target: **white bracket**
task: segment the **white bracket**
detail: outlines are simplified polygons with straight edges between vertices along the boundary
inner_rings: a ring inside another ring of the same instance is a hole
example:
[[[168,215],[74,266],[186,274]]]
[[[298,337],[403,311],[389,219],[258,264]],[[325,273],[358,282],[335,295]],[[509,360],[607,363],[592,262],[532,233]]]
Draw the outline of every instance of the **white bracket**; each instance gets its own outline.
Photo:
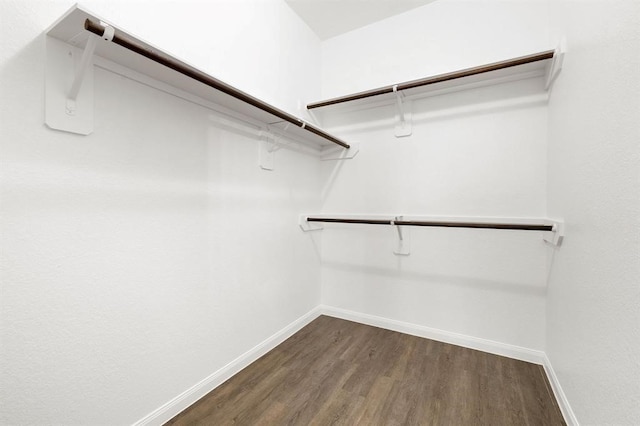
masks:
[[[93,58],[99,37],[93,34],[87,33],[87,41],[83,50],[50,36],[46,36],[46,64],[45,91],[45,124],[50,128],[85,135],[92,133],[93,129],[94,100],[93,85]],[[114,38],[115,28],[102,23],[105,28],[102,39],[110,41]]]
[[[545,86],[546,91],[547,89],[549,91],[562,68],[564,57],[566,50],[566,39],[562,38],[555,50],[553,58],[551,62],[547,71]]]
[[[79,64],[76,70],[73,82],[67,96],[65,113],[69,115],[76,115],[76,101],[92,59],[96,47],[97,39],[96,35],[90,34]]]
[[[396,103],[397,111],[396,115],[395,136],[397,137],[406,137],[412,134],[411,102],[404,100],[402,94],[398,90],[398,86],[397,84],[393,86],[393,92],[396,97]]]
[[[283,136],[271,130],[267,124],[267,127],[260,131],[259,156],[259,165],[262,170],[273,171],[275,168],[275,152],[279,151],[282,147],[288,145],[283,142]],[[291,123],[287,123],[282,131],[285,134]]]
[[[322,154],[321,161],[325,161],[346,160],[352,159],[359,153],[360,149],[360,144],[356,142],[354,143],[350,143],[350,148],[346,149],[337,146],[326,149]]]
[[[396,227],[397,233],[397,238],[396,247],[393,252],[395,255],[402,256],[410,256],[410,240],[408,231],[403,232],[402,227],[394,222],[401,221],[403,217],[401,216],[397,216],[391,221],[391,225]]]
[[[87,46],[84,51],[71,45],[49,36],[46,37],[45,107],[45,123],[49,128],[83,135],[87,135],[93,132],[94,103],[93,72],[92,58],[97,36],[91,35],[87,42]]]
[[[275,152],[279,149],[277,146],[276,137],[270,132],[264,130],[260,132],[259,145],[259,167],[263,170],[269,171],[273,171],[275,166]]]
[[[564,221],[560,220],[549,220],[544,223],[553,226],[552,231],[544,232],[543,240],[554,246],[561,246],[562,242],[565,235],[565,226]]]
[[[299,218],[298,224],[302,231],[305,232],[319,231],[324,229],[322,226],[316,223],[309,223],[307,220],[308,215],[300,215]]]

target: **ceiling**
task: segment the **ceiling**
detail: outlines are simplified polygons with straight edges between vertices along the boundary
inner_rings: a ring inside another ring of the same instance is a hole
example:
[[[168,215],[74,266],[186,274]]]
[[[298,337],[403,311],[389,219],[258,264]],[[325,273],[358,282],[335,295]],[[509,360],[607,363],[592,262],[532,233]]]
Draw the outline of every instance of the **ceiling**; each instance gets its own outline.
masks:
[[[324,40],[390,17],[435,1],[436,0],[285,0],[288,5],[300,16],[317,35],[320,39]]]

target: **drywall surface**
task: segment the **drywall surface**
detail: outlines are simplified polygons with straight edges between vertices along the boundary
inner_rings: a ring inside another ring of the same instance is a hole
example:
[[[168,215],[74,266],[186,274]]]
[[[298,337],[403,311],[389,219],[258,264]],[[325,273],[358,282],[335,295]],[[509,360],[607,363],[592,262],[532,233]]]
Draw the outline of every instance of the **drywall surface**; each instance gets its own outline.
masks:
[[[562,72],[555,83],[549,109],[549,213],[566,219],[567,228],[565,243],[554,255],[549,286],[547,320],[547,353],[578,421],[584,425],[636,425],[640,423],[640,91],[640,7],[637,1],[595,2],[553,2],[554,32],[567,38],[568,48]]]
[[[354,31],[322,42],[322,93],[323,99],[466,68],[524,55],[548,49],[548,15],[546,2],[537,0],[440,0]]]
[[[546,213],[546,169],[547,107],[541,79],[530,80],[428,98],[412,103],[413,134],[407,138],[394,137],[394,106],[373,108],[351,113],[325,113],[322,118],[329,128],[362,146],[359,154],[336,169],[330,164],[324,165],[323,213],[428,216],[544,217]],[[411,254],[405,257],[392,254],[398,239],[396,228],[358,225],[327,225],[323,231],[322,256],[323,303],[334,307],[536,350],[544,350],[547,247],[539,232],[421,228],[403,228],[410,238]],[[323,42],[323,92],[328,95],[342,94],[346,90],[359,90],[522,55],[549,48],[545,5],[537,3],[475,2],[442,1]]]
[[[277,152],[275,172],[259,170],[257,139],[218,125],[212,111],[102,69],[95,69],[95,131],[86,137],[48,130],[44,124],[44,29],[69,8],[73,2],[0,1],[1,172],[1,268],[0,424],[130,424],[149,414],[320,304],[319,262],[315,247],[297,228],[298,211],[319,209],[319,162],[314,156],[286,149]],[[256,88],[282,108],[295,109],[295,90],[311,95],[319,53],[315,38],[283,2],[232,2],[86,2],[89,8],[194,64],[221,76],[234,75],[236,84],[248,91]],[[279,62],[295,52],[310,56],[302,61]],[[303,67],[304,72],[283,69],[287,63]],[[203,63],[206,51],[217,53]],[[284,40],[265,41],[274,34]],[[235,27],[239,19],[245,32]],[[264,19],[270,12],[277,20]]]

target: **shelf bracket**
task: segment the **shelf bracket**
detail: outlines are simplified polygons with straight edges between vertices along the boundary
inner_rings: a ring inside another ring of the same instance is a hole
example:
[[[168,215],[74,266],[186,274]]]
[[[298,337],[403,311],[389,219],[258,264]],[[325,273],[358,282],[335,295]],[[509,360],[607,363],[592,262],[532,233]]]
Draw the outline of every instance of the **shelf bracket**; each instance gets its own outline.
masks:
[[[93,58],[99,38],[112,41],[116,29],[104,24],[104,34],[100,37],[90,33],[83,49],[50,36],[46,37],[45,109],[45,123],[49,128],[83,135],[87,135],[93,132],[94,101],[93,82]]]
[[[97,44],[98,36],[91,34],[89,36],[81,58],[79,66],[77,67],[73,81],[67,97],[66,106],[66,113],[69,115],[75,115],[76,111],[76,101],[86,75],[92,60]],[[112,41],[115,34],[115,29],[108,25],[102,25],[105,27],[104,32],[101,38],[106,41]]]
[[[97,37],[94,35],[90,35],[82,55],[79,66],[77,67],[72,84],[67,96],[65,112],[69,115],[76,115],[76,101],[92,59],[97,43]]]
[[[546,220],[545,224],[554,226],[552,230],[544,233],[543,237],[544,241],[549,244],[557,247],[561,245],[565,235],[565,225],[563,220]]]
[[[564,57],[566,50],[566,39],[562,38],[560,42],[556,48],[551,62],[548,67],[546,76],[545,87],[546,90],[550,90],[555,80],[560,72],[562,68]]]
[[[395,227],[397,231],[397,236],[396,247],[393,251],[394,255],[401,256],[410,256],[410,241],[408,233],[403,231],[401,226],[394,222],[403,220],[403,216],[397,216],[391,221],[391,225]]]
[[[45,104],[45,123],[49,128],[82,135],[87,135],[93,132],[94,103],[93,77],[94,69],[91,63],[97,40],[96,36],[88,37],[87,46],[84,50],[47,35],[46,40]]]
[[[411,106],[411,102],[404,100],[402,93],[398,91],[398,86],[397,84],[393,86],[393,92],[396,98],[396,114],[395,137],[404,137],[412,135]]]
[[[260,131],[259,146],[259,166],[262,170],[271,171],[275,170],[275,152],[279,151],[277,136],[272,132],[267,129]]]
[[[316,223],[312,224],[307,221],[308,216],[303,214],[299,216],[299,226],[302,231],[305,232],[320,231],[324,229],[321,225],[319,225]]]
[[[360,150],[360,145],[358,142],[350,143],[350,149],[338,148],[332,147],[327,149],[323,153],[321,157],[321,161],[349,160],[354,158],[358,154]]]

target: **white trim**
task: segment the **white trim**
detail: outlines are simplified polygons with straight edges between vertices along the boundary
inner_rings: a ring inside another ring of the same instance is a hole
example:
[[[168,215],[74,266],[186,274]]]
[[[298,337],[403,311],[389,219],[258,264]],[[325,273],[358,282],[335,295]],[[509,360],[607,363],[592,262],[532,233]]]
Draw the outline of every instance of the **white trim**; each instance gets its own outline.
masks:
[[[451,332],[419,325],[361,313],[324,305],[321,305],[321,313],[330,316],[390,330],[460,346],[533,363],[543,365],[546,357],[543,351],[536,350],[475,337]]]
[[[565,420],[568,426],[579,426],[577,419],[562,388],[548,357],[543,351],[536,350],[419,325],[324,305],[320,305],[223,367],[133,424],[132,426],[161,425],[171,419],[230,378],[271,350],[321,315],[330,316],[438,341],[542,365],[546,373],[553,392]]]
[[[325,305],[321,305],[321,314],[403,333],[447,343],[528,362],[543,366],[553,392],[562,414],[568,426],[580,426],[574,413],[546,354],[542,351],[517,346],[428,327],[338,308]]]
[[[563,416],[568,426],[579,426],[579,423],[560,384],[560,383],[556,374],[547,355],[545,353],[543,365],[553,392]]]
[[[321,315],[321,308],[318,306],[248,351],[182,393],[133,424],[134,426],[151,425],[162,425],[233,376],[271,350]]]

